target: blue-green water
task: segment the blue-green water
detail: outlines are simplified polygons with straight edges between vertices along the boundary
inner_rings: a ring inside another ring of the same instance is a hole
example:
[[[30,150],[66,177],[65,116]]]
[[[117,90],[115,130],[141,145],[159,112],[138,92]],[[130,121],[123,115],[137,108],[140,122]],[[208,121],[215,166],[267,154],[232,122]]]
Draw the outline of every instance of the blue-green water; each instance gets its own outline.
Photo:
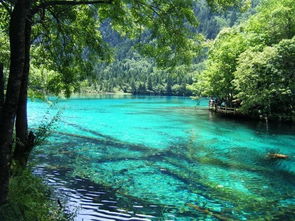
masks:
[[[68,209],[78,208],[75,220],[291,220],[295,218],[295,130],[294,126],[277,124],[267,125],[262,122],[248,122],[222,118],[207,111],[207,100],[203,100],[198,104],[188,98],[168,97],[102,96],[95,98],[76,98],[60,101],[51,107],[47,104],[35,101],[29,103],[29,121],[31,127],[37,127],[51,117],[60,111],[60,116],[48,143],[35,149],[32,161],[36,163],[36,173],[42,175],[49,184],[53,185],[59,197],[65,198]],[[288,155],[288,160],[274,160],[267,157],[268,153],[280,153]]]

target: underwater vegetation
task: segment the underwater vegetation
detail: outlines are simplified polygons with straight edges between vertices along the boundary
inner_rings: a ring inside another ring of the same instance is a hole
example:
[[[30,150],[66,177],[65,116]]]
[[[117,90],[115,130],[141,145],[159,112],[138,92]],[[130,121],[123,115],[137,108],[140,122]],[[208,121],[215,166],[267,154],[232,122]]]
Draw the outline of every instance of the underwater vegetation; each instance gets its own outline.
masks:
[[[85,99],[64,101],[61,105],[66,106],[59,124],[48,140],[49,142],[35,149],[31,160],[37,167],[41,166],[50,171],[68,171],[60,176],[63,184],[78,180],[81,184],[91,182],[90,186],[103,187],[117,203],[115,208],[111,205],[105,209],[107,198],[95,197],[89,200],[85,194],[86,200],[99,205],[88,205],[76,214],[78,218],[90,213],[86,208],[97,208],[99,214],[101,208],[115,214],[125,211],[134,211],[134,219],[139,219],[138,214],[145,214],[144,220],[175,220],[179,221],[200,220],[292,220],[295,216],[295,174],[294,129],[278,129],[259,124],[250,124],[222,119],[208,112],[202,103],[198,106],[190,100],[177,98],[153,98],[146,99],[142,98],[130,99]],[[70,208],[79,207],[76,197],[72,198],[73,192],[82,189],[78,186],[67,187],[69,192],[66,196],[70,198]],[[41,104],[32,104],[37,107],[31,111],[36,114],[33,119],[38,119]],[[289,155],[284,159],[269,157],[275,153]],[[52,180],[57,175],[51,174],[44,180]],[[77,198],[84,196],[83,190]]]
[[[248,148],[245,154],[245,148],[234,148],[225,151],[213,149],[191,141],[180,140],[176,143],[171,143],[167,148],[157,149],[143,145],[132,144],[109,137],[88,129],[86,131],[96,136],[77,135],[57,132],[55,139],[60,141],[58,151],[51,147],[39,148],[35,154],[49,159],[52,164],[53,160],[56,165],[67,167],[71,165],[71,176],[77,176],[86,178],[96,183],[112,189],[119,195],[131,201],[135,199],[143,204],[155,204],[160,208],[165,208],[164,213],[158,216],[166,217],[172,210],[176,217],[208,217],[219,220],[270,220],[293,217],[295,208],[294,199],[294,188],[295,174],[287,167],[281,164],[280,160],[272,161],[266,157],[271,150],[260,151]],[[293,165],[292,159],[288,165]]]

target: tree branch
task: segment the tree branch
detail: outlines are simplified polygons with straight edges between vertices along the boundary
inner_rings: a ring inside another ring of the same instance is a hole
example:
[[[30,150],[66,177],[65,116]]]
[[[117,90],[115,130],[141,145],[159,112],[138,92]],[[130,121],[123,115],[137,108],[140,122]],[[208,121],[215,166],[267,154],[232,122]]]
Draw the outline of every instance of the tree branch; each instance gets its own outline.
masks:
[[[101,4],[111,4],[112,2],[112,0],[92,0],[86,1],[88,0],[75,1],[77,0],[67,1],[63,0],[61,1],[52,1],[44,2],[38,5],[32,9],[32,15],[36,14],[40,9],[44,9],[51,6],[64,5],[69,6],[84,5]]]

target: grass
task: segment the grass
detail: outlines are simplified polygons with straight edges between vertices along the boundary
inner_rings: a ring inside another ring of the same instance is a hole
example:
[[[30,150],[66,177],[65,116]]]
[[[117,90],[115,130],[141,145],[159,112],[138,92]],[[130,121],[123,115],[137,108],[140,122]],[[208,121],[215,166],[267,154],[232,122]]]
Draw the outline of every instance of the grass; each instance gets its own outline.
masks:
[[[33,175],[30,170],[26,169],[21,174],[11,178],[10,183],[9,190],[8,203],[0,207],[0,220],[3,221],[66,221],[71,220],[71,216],[66,214],[59,206],[56,200],[51,199],[51,192],[48,186],[43,183],[41,179]]]

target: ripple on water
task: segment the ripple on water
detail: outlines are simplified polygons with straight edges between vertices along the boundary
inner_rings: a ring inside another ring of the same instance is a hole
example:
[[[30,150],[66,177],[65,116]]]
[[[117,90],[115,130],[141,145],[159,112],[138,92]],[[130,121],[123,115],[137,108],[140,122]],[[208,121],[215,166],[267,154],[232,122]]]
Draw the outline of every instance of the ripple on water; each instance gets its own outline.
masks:
[[[117,197],[113,190],[96,184],[88,180],[80,178],[68,180],[66,181],[62,179],[66,177],[66,171],[58,170],[50,170],[44,167],[36,167],[34,170],[34,174],[41,176],[49,186],[53,187],[54,192],[53,194],[55,199],[57,198],[61,200],[65,203],[66,211],[72,213],[76,213],[74,221],[99,220],[118,220],[122,221],[126,220],[143,221],[150,220],[156,216],[151,215],[155,209],[159,207],[155,205],[142,205],[138,202],[134,201],[131,208],[126,208],[122,207],[122,199]],[[151,210],[146,214],[141,214],[144,209]]]

